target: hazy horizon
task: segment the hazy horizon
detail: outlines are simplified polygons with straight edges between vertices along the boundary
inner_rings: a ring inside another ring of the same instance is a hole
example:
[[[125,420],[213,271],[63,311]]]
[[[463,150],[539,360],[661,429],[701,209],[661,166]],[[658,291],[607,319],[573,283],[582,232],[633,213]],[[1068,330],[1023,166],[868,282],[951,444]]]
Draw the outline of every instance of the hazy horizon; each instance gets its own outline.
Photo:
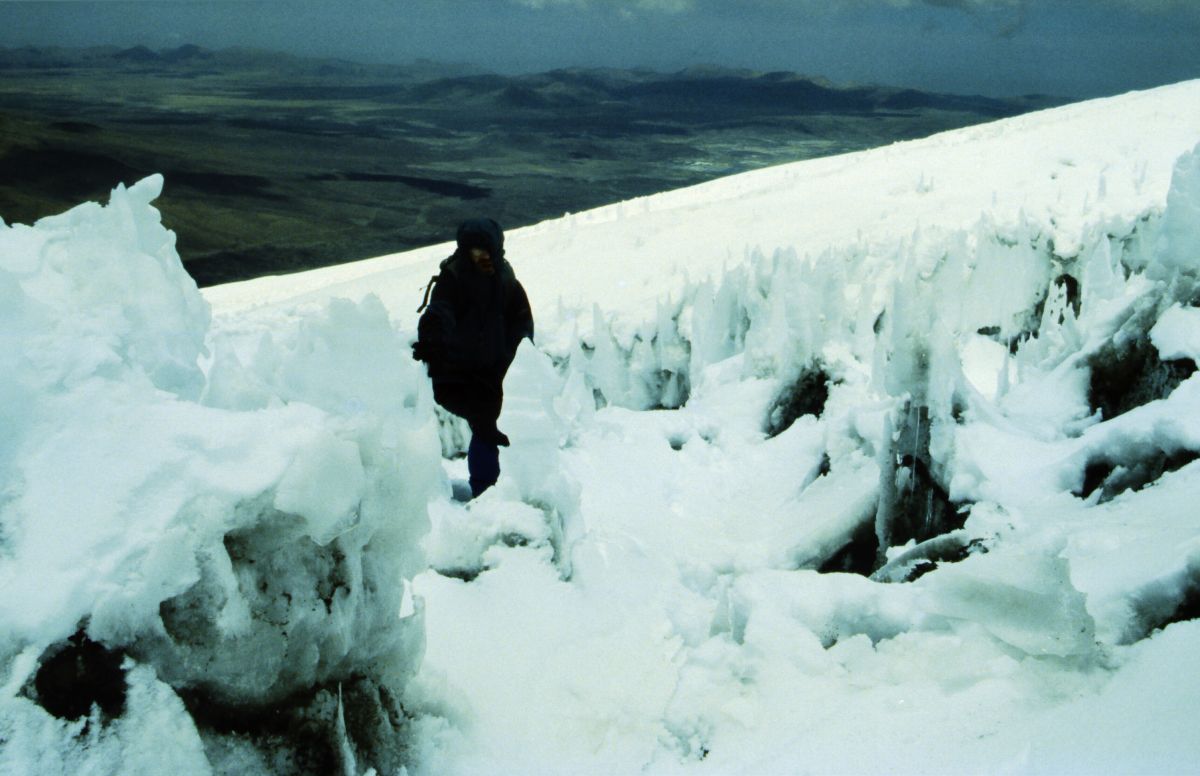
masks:
[[[798,72],[840,84],[868,83],[954,93],[1005,96],[1038,93],[1077,98],[1107,95],[1200,77],[1200,7],[1170,0],[1064,0],[1039,6],[1024,0],[844,0],[823,5],[779,0],[485,0],[365,0],[339,5],[319,0],[92,0],[88,2],[0,2],[0,46],[147,46],[155,50],[190,43],[214,49],[242,46],[302,55],[399,65],[421,59],[466,64],[504,74],[539,72],[560,67],[643,67],[668,73],[694,65]]]

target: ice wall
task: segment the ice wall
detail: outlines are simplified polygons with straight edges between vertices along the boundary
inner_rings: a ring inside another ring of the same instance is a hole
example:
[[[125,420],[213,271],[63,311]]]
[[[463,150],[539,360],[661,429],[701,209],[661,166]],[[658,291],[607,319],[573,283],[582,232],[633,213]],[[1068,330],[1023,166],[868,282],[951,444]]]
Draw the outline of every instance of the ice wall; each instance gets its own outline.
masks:
[[[8,773],[188,773],[334,770],[352,764],[395,770],[406,746],[398,694],[424,649],[421,606],[407,594],[407,580],[425,565],[418,544],[428,525],[426,502],[439,481],[437,432],[428,389],[378,301],[335,302],[303,320],[277,322],[270,330],[210,334],[209,310],[175,254],[174,239],[150,204],[163,185],[158,176],[115,191],[108,206],[88,204],[31,226],[0,227],[0,665],[0,771]]]

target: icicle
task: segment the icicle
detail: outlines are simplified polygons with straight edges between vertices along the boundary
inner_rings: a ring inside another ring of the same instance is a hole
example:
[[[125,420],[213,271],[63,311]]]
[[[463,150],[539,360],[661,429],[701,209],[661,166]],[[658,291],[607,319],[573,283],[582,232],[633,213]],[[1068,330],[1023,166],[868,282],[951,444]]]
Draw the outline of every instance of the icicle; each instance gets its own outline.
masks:
[[[356,758],[351,744],[348,737],[345,720],[342,687],[339,682],[335,730],[339,746],[339,752],[343,776],[358,776]]]

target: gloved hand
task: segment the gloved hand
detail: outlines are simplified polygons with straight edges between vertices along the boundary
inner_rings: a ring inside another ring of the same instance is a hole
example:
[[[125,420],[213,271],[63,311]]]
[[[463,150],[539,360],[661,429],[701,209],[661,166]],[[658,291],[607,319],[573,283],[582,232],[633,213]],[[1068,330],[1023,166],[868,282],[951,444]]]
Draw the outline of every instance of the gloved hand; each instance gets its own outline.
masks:
[[[487,442],[502,447],[507,447],[511,444],[509,439],[504,433],[500,431],[494,426],[483,430],[477,433],[481,441]]]

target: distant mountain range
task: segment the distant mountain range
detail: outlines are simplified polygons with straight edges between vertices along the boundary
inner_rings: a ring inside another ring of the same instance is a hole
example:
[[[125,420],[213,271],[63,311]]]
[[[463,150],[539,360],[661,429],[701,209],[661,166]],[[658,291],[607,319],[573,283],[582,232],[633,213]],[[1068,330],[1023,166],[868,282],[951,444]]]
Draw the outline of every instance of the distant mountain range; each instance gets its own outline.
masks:
[[[177,47],[154,50],[144,46],[129,47],[103,46],[79,48],[45,47],[0,48],[0,68],[39,69],[89,67],[96,68],[119,66],[135,69],[154,67],[184,71],[188,69],[239,68],[259,66],[301,74],[324,76],[346,73],[414,80],[465,75],[480,72],[478,68],[466,64],[438,63],[422,60],[403,65],[384,65],[353,62],[347,60],[303,57],[277,52],[241,47],[212,50],[193,44],[185,44]]]
[[[724,105],[758,114],[863,113],[921,110],[942,110],[1003,117],[1067,102],[1048,95],[1026,95],[1010,98],[944,94],[887,86],[837,86],[823,79],[782,71],[767,72],[711,66],[694,66],[671,74],[644,69],[568,68],[533,74],[507,75],[485,72],[471,65],[420,61],[402,65],[366,64],[337,59],[309,59],[286,54],[241,48],[210,50],[191,44],[156,51],[143,46],[129,48],[99,47],[82,49],[36,48],[0,49],[0,69],[112,68],[180,72],[268,67],[306,80],[293,85],[264,87],[253,94],[261,98],[345,99],[346,89],[331,90],[328,82],[346,76],[378,82],[351,86],[364,98],[388,97],[402,103],[455,104],[459,107],[501,108],[531,111],[573,109],[609,110],[631,106],[641,113],[706,114],[711,121],[713,108]]]

